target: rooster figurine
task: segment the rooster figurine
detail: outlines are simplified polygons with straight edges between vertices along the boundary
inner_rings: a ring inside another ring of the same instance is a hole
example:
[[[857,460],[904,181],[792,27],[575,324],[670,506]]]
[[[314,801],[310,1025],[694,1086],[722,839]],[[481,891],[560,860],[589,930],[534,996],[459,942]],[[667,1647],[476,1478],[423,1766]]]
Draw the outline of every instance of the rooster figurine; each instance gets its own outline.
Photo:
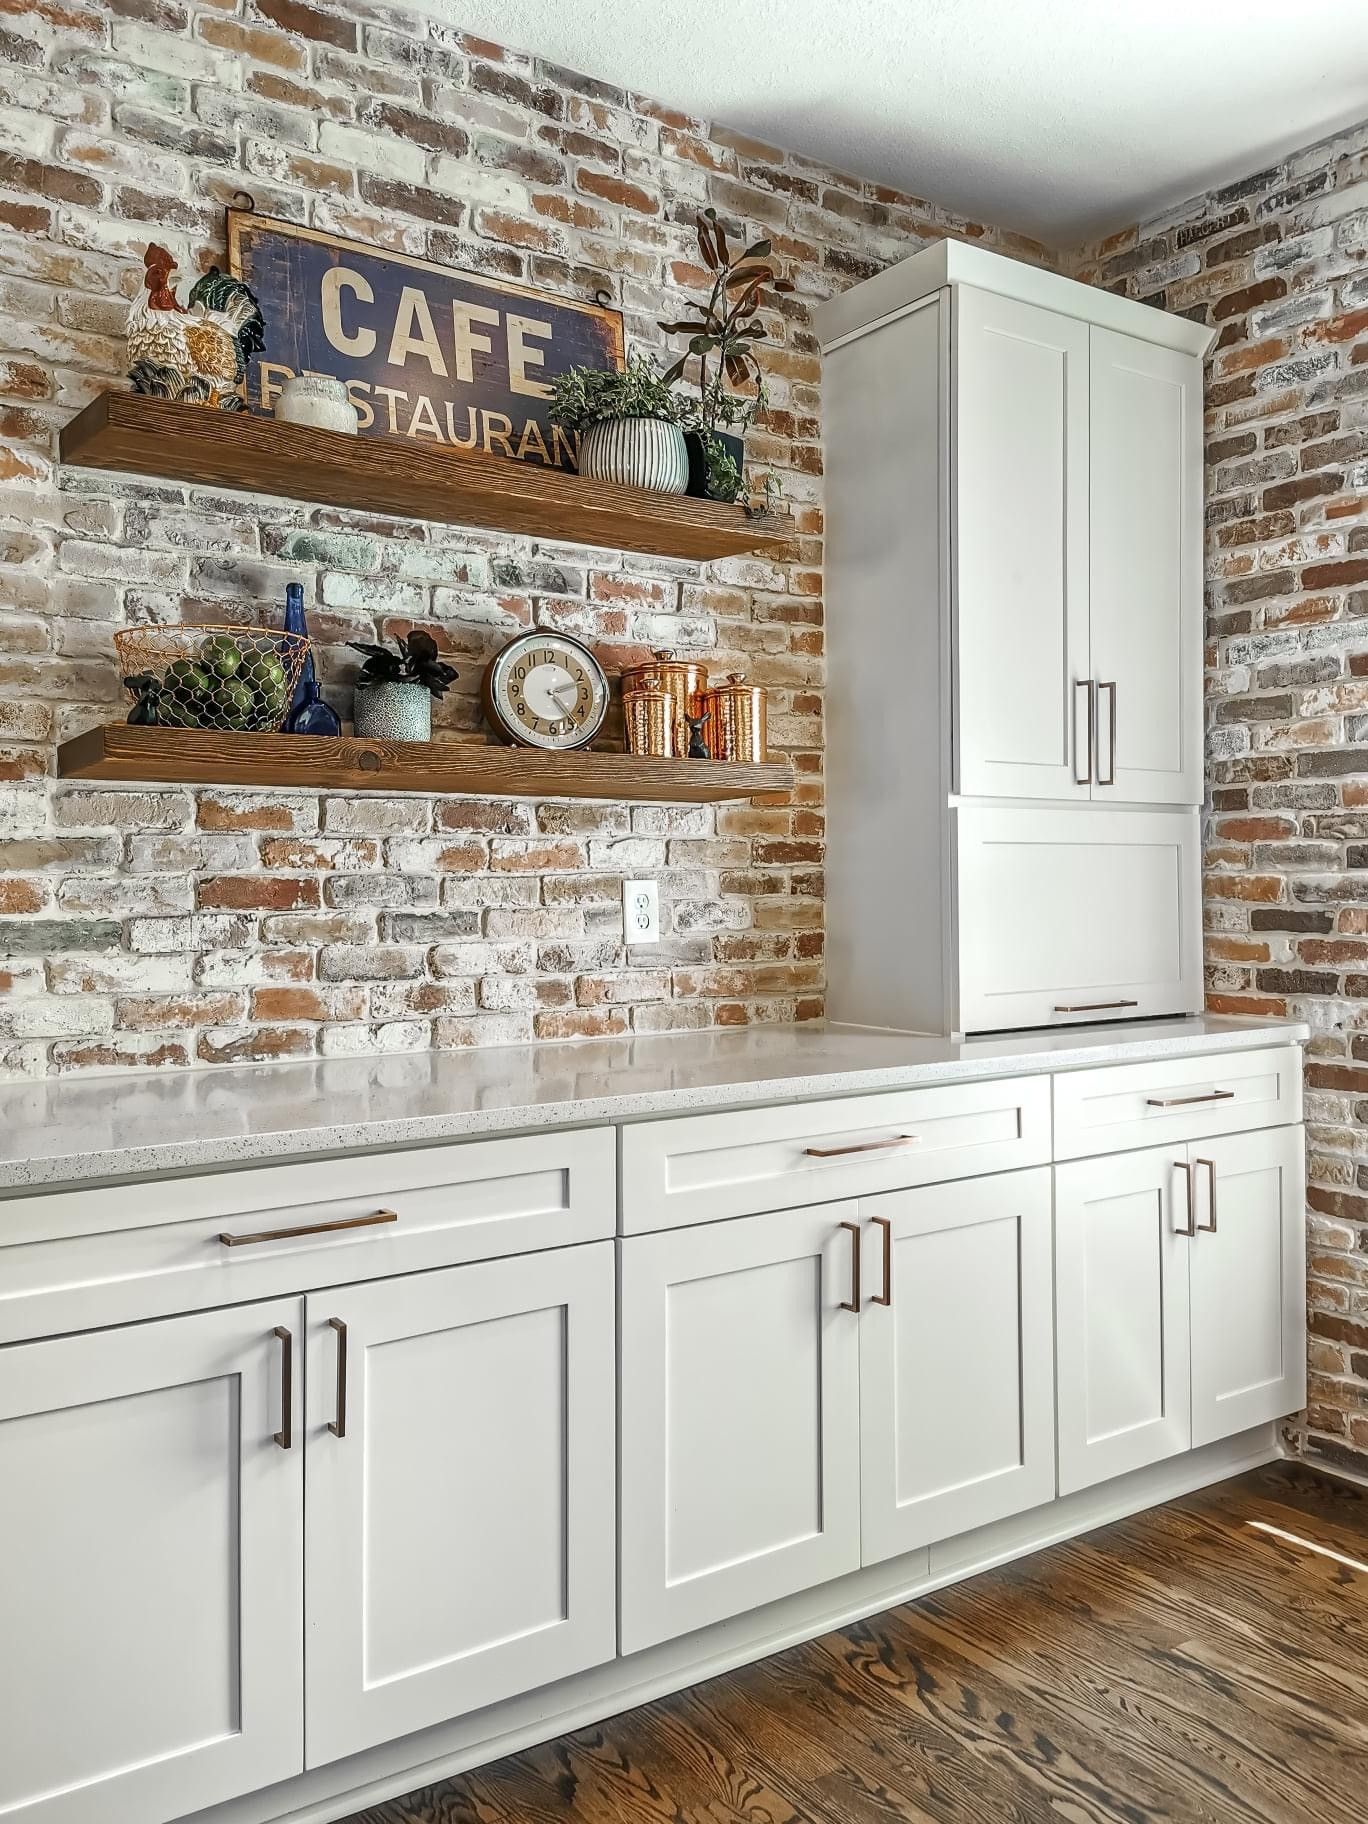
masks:
[[[247,410],[242,388],[249,358],[265,347],[264,322],[256,297],[246,284],[213,268],[192,287],[185,307],[178,301],[171,283],[177,266],[173,254],[153,242],[144,255],[146,294],[140,295],[130,310],[128,334],[131,382],[138,393],[234,411]]]

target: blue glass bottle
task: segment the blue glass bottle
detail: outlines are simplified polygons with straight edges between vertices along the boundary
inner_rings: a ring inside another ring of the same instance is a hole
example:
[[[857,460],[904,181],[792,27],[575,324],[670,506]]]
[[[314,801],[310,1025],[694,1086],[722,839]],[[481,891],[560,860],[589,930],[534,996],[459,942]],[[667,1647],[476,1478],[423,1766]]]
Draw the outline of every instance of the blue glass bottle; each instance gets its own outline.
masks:
[[[340,718],[322,697],[317,681],[313,657],[311,649],[306,657],[283,728],[283,732],[323,736],[338,736],[341,731]],[[285,627],[286,632],[308,636],[302,585],[290,584],[286,586]]]

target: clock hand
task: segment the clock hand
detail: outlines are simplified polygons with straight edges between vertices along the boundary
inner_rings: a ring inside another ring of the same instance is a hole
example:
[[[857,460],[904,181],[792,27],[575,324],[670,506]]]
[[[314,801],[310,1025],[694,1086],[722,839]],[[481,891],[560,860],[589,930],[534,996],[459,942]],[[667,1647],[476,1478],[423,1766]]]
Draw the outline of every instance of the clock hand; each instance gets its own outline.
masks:
[[[563,701],[564,686],[561,690],[551,690],[547,693],[551,698],[562,710],[564,714],[568,715],[572,713],[574,706],[573,695],[571,704],[568,708]]]

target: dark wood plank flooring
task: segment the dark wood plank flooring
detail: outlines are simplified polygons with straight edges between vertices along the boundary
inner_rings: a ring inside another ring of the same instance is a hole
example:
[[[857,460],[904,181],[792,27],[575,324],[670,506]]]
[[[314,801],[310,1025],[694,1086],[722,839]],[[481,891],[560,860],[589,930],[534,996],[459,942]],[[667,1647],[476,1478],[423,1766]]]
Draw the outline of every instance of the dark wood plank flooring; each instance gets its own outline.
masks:
[[[1149,1824],[1363,1824],[1368,1817],[1368,1492],[1291,1465],[1274,1465],[939,1592],[770,1659],[405,1798],[355,1814],[346,1824]]]

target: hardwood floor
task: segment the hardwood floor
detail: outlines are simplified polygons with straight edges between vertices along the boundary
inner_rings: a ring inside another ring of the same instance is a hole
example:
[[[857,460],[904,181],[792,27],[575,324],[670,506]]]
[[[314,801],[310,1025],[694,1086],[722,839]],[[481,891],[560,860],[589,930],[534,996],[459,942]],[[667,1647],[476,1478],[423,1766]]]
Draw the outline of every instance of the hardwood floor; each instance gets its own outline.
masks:
[[[1264,1824],[1360,1824],[1368,1815],[1368,1493],[1292,1465],[1274,1465],[924,1598],[750,1667],[351,1818],[346,1824],[865,1824],[1179,1824],[1255,1820]]]

